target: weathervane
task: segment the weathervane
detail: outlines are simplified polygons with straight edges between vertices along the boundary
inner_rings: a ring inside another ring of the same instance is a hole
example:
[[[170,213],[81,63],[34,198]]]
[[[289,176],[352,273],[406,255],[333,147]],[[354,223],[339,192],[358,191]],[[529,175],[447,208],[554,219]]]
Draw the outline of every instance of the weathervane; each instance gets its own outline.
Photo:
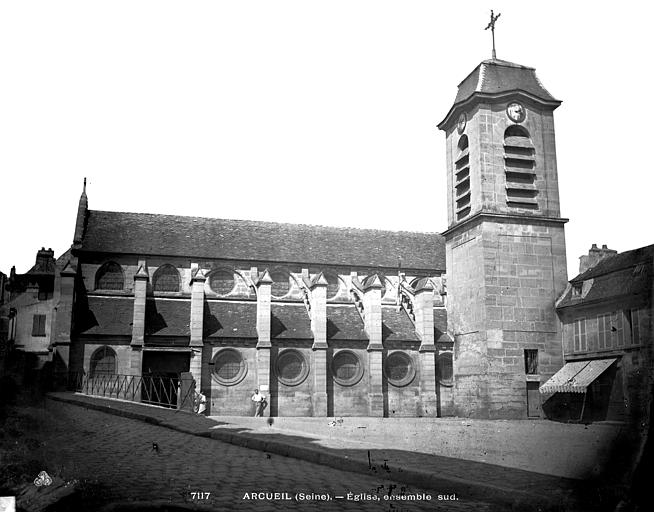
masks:
[[[492,49],[492,59],[496,59],[495,40],[494,35],[495,23],[497,20],[501,15],[501,13],[499,13],[495,17],[493,10],[491,10],[491,18],[489,23],[485,30],[491,29],[492,35],[493,48]]]

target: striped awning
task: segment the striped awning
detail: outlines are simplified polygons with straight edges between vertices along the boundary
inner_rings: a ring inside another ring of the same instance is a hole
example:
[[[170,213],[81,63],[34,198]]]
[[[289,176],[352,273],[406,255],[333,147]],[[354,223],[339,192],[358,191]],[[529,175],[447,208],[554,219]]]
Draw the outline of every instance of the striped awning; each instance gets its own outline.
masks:
[[[589,385],[605,371],[612,363],[616,361],[616,358],[607,358],[588,361],[575,361],[566,363],[563,368],[554,375],[544,384],[539,389],[540,393],[546,394],[548,393],[563,392],[584,393]]]

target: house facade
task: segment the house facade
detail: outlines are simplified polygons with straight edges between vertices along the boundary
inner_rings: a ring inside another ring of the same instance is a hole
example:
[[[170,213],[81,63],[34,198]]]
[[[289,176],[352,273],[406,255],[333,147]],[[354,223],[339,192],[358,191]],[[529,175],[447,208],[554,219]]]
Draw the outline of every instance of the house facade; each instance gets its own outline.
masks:
[[[51,344],[54,308],[55,303],[58,299],[59,288],[57,269],[61,270],[61,261],[55,261],[53,250],[42,248],[37,252],[35,264],[24,274],[17,274],[13,267],[9,277],[3,280],[3,301],[0,305],[0,334],[7,348],[17,349],[33,357],[38,369],[51,358]],[[68,255],[63,256],[64,261]]]
[[[582,256],[579,275],[572,279],[557,303],[557,312],[563,324],[563,345],[565,366],[541,388],[544,398],[544,407],[548,417],[567,420],[589,421],[618,421],[636,423],[647,417],[652,383],[652,313],[654,244],[618,254],[604,246],[600,250],[594,245],[587,256]]]

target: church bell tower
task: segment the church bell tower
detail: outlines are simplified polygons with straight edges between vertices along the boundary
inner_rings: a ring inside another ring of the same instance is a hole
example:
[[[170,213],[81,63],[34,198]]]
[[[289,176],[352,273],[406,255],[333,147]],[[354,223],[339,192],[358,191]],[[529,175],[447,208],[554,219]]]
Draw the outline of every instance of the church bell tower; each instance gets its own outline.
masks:
[[[486,418],[527,418],[541,415],[538,386],[562,366],[561,332],[553,304],[567,282],[564,229],[565,220],[560,215],[553,112],[560,104],[543,86],[532,68],[493,58],[482,62],[461,82],[453,105],[439,127],[446,135],[448,210],[448,228],[445,232],[448,282],[448,320],[455,342],[454,375],[454,409],[456,415]]]

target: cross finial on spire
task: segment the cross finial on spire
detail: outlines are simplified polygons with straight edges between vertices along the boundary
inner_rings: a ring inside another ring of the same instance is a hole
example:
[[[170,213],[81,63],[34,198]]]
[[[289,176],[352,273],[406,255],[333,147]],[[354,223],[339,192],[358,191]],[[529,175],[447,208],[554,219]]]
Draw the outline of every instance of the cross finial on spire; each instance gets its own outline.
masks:
[[[491,14],[490,21],[488,25],[485,29],[486,30],[491,29],[492,35],[492,59],[496,59],[495,40],[494,35],[495,23],[497,20],[501,15],[501,13],[498,13],[495,17],[493,10],[491,10]]]
[[[86,190],[86,177],[84,177],[83,184],[83,191],[85,194]]]

